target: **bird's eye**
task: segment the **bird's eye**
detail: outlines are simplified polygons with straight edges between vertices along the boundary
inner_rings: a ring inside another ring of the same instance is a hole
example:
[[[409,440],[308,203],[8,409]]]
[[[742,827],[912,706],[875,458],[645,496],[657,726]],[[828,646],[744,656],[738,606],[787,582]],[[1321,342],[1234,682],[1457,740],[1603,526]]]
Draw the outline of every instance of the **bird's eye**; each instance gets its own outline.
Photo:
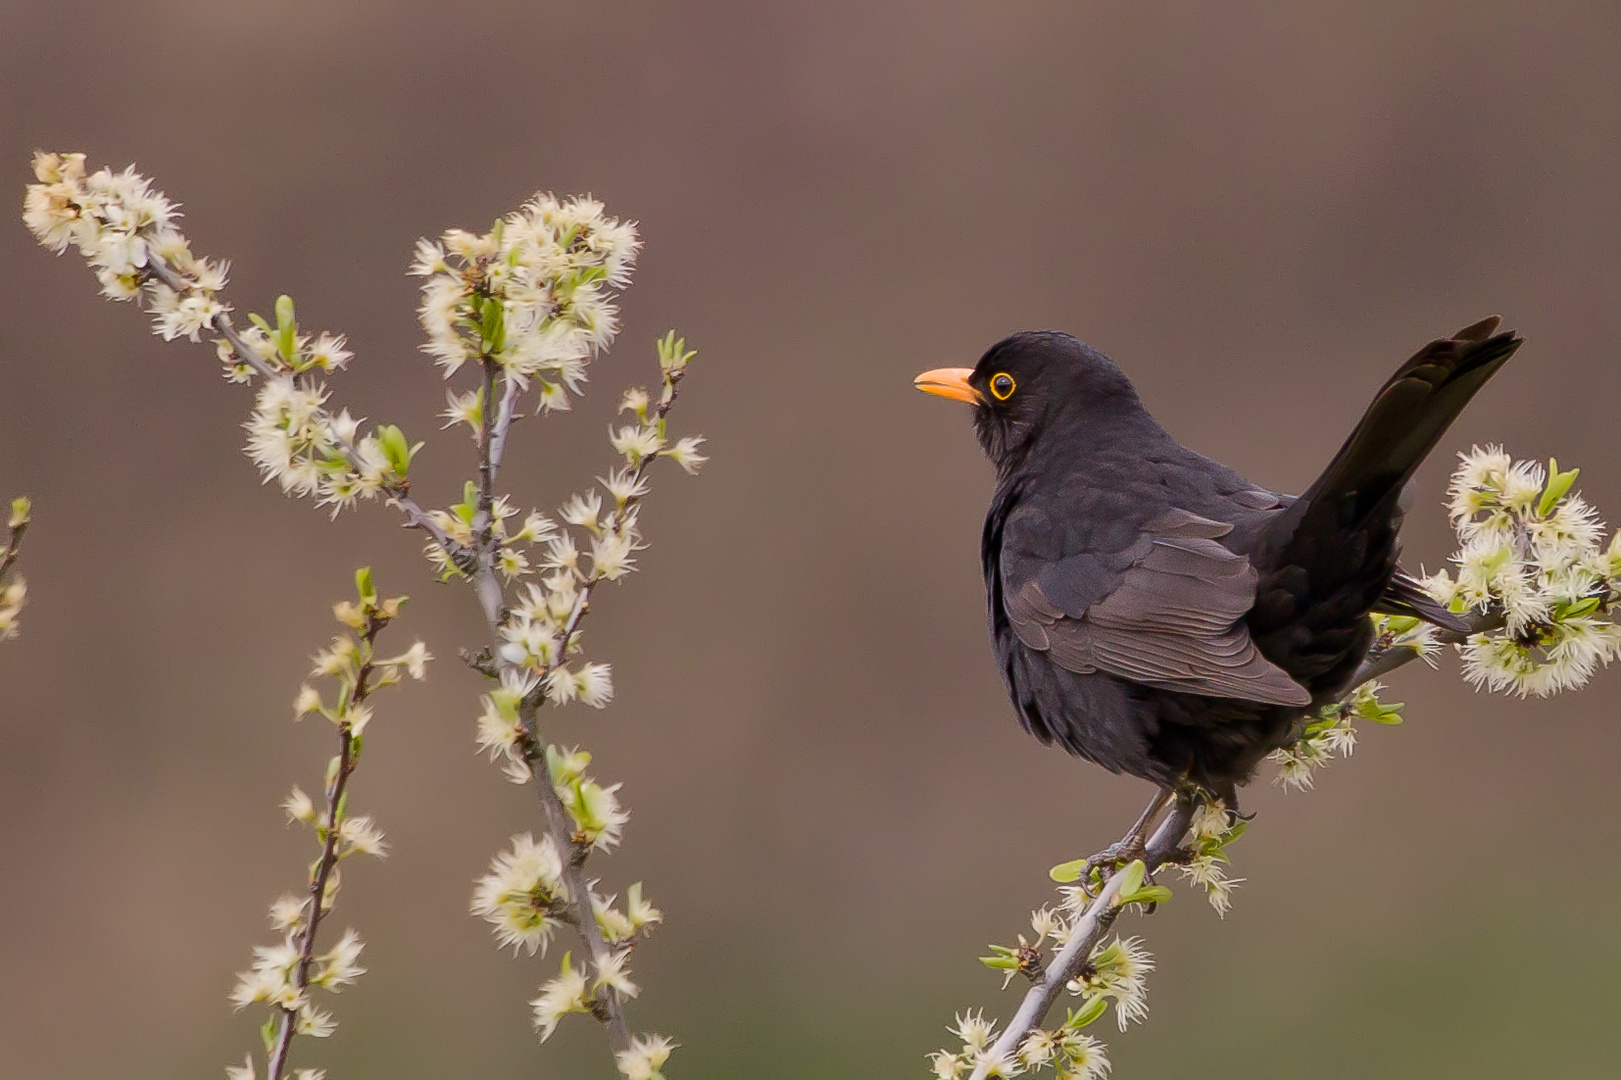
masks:
[[[1005,373],[998,373],[991,378],[989,385],[992,394],[998,401],[1006,401],[1014,392],[1016,388],[1016,383],[1012,376]]]

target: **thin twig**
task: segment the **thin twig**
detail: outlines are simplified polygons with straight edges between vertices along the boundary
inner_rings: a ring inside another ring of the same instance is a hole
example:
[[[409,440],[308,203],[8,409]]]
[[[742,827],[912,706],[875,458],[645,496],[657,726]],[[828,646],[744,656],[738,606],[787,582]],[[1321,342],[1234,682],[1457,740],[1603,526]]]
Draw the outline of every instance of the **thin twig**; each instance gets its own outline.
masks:
[[[472,553],[450,537],[409,494],[407,484],[398,483],[384,483],[383,490],[391,503],[399,508],[407,520],[407,527],[423,529],[444,550],[454,564],[466,569]],[[231,345],[233,351],[242,362],[266,379],[282,377],[290,373],[272,366],[260,356],[239,333],[227,312],[221,310],[210,323]],[[188,292],[196,286],[161,258],[148,259],[148,270],[164,284],[177,292]],[[363,466],[355,446],[340,437],[336,440],[339,451],[351,467],[360,470]]]
[[[322,852],[311,880],[308,903],[310,912],[302,937],[294,984],[301,994],[308,989],[310,970],[313,965],[317,933],[325,914],[324,903],[331,874],[339,859],[338,850],[341,828],[341,807],[348,780],[355,768],[354,733],[346,721],[338,727],[339,741],[338,769],[326,792],[327,800],[325,830]],[[292,1040],[296,1031],[297,1011],[283,1007],[276,1042],[267,1064],[267,1080],[281,1080]],[[370,691],[369,680],[373,664],[368,660],[359,670],[350,709],[363,703]],[[373,641],[381,626],[374,618],[363,635],[368,644]]]
[[[535,788],[549,831],[567,857],[563,858],[563,877],[569,892],[569,916],[591,953],[594,962],[600,970],[609,957],[609,947],[597,921],[591,898],[590,882],[586,879],[583,868],[588,850],[576,842],[574,825],[553,784],[545,744],[533,735],[537,728],[536,705],[526,702],[520,706],[520,718],[531,739],[531,768],[536,781]],[[628,1049],[630,1044],[628,1026],[617,991],[606,986],[599,1000],[605,1014],[611,1051],[616,1055]]]
[[[570,917],[599,968],[609,957],[609,946],[597,923],[589,885],[582,868],[590,849],[582,850],[575,840],[576,829],[553,784],[546,756],[547,743],[539,731],[538,710],[544,699],[546,680],[568,659],[569,646],[589,608],[590,593],[600,578],[594,573],[580,583],[574,603],[561,631],[559,648],[530,693],[520,702],[519,712],[535,787],[548,830],[561,851],[570,852],[564,867]],[[491,379],[486,381],[486,420],[480,432],[480,511],[493,504],[493,486],[513,418],[518,392],[513,380],[505,378],[500,409],[491,424],[487,405],[495,393]],[[473,584],[492,637],[491,656],[499,657],[503,616],[501,586],[494,570],[496,540],[492,532],[476,532],[478,569]],[[607,1025],[610,1047],[616,1055],[630,1047],[629,1031],[618,992],[606,986],[597,998]],[[680,372],[671,372],[669,393],[657,406],[653,418],[663,421],[676,400]],[[610,530],[622,528],[629,513],[639,504],[641,496],[633,494],[614,510]],[[638,487],[658,453],[654,451],[639,462],[629,487]],[[517,669],[501,661],[502,670]]]
[[[0,555],[0,585],[3,585],[7,574],[19,557],[21,542],[30,522],[26,520],[11,530],[6,547]]]
[[[503,393],[498,412],[489,438],[490,450],[489,457],[491,483],[495,483],[503,460],[509,431],[516,416],[516,405],[521,389],[516,380],[508,377],[503,379]]]
[[[1123,908],[1117,902],[1124,876],[1116,871],[1105,883],[1097,896],[1072,926],[1068,940],[1027,993],[1007,1027],[990,1050],[975,1067],[970,1080],[984,1080],[990,1062],[1009,1058],[1030,1031],[1039,1026],[1068,983],[1080,975],[1094,948],[1111,927]],[[1179,796],[1171,815],[1162,823],[1149,842],[1144,858],[1149,874],[1174,858],[1192,821],[1195,801],[1190,795]],[[1158,793],[1145,810],[1144,818],[1152,818],[1164,806],[1164,791]]]
[[[561,647],[543,674],[542,680],[529,695],[529,700],[538,705],[543,698],[545,678],[566,660],[571,641],[580,622],[588,611],[591,592],[600,579],[593,569],[593,576],[581,583],[575,602],[564,625],[561,636]],[[679,394],[680,370],[670,373],[670,391],[668,397],[660,401],[654,413],[655,420],[663,421],[667,416]],[[612,525],[609,531],[622,527],[628,514],[639,504],[643,496],[632,494],[614,512]],[[640,485],[653,461],[662,453],[654,450],[639,462],[628,486],[633,490]]]
[[[565,862],[565,875],[570,891],[573,921],[599,965],[608,955],[608,946],[597,924],[582,866],[588,851],[580,851],[575,843],[573,824],[554,787],[546,757],[547,744],[539,732],[538,710],[544,699],[546,680],[567,660],[569,646],[589,608],[590,593],[600,579],[593,568],[593,575],[581,583],[575,601],[562,630],[560,646],[533,689],[520,704],[520,716],[526,737],[537,796],[559,849],[576,854]],[[616,1055],[629,1047],[629,1034],[618,992],[607,986],[599,1000],[604,1004],[611,1048]],[[654,420],[665,420],[677,397],[681,371],[670,372],[669,394],[661,400],[654,413]],[[629,513],[639,504],[642,496],[633,494],[615,509],[610,530],[622,528]],[[653,461],[660,455],[655,451],[639,461],[629,486],[633,490],[640,485]],[[491,626],[499,648],[499,622]]]
[[[1351,685],[1351,692],[1370,681],[1381,677],[1420,657],[1422,652],[1408,645],[1391,645],[1373,648],[1354,674]],[[1474,634],[1485,633],[1500,629],[1506,624],[1506,616],[1498,606],[1483,612],[1472,612],[1461,616],[1472,628],[1466,633],[1438,627],[1434,635],[1435,640],[1447,644],[1463,644]]]
[[[503,590],[494,570],[498,545],[494,533],[494,480],[496,470],[493,459],[491,406],[500,366],[486,357],[483,362],[484,380],[483,393],[484,407],[481,411],[481,423],[477,438],[479,482],[477,506],[471,526],[474,538],[474,559],[473,584],[475,595],[486,618],[493,628],[498,627],[502,619]]]

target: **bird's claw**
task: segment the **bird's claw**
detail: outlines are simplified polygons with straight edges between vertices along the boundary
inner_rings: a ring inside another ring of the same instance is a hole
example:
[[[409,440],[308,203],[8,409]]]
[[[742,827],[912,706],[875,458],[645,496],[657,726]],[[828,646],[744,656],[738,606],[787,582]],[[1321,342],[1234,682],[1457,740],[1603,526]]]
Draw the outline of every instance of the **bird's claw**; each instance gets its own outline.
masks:
[[[1135,836],[1126,840],[1120,841],[1089,857],[1086,862],[1083,877],[1090,879],[1093,874],[1099,870],[1114,871],[1146,856],[1146,844],[1140,836]]]
[[[1192,862],[1197,853],[1193,847],[1184,845],[1173,848],[1165,857],[1163,861],[1163,865],[1172,865],[1185,866]]]

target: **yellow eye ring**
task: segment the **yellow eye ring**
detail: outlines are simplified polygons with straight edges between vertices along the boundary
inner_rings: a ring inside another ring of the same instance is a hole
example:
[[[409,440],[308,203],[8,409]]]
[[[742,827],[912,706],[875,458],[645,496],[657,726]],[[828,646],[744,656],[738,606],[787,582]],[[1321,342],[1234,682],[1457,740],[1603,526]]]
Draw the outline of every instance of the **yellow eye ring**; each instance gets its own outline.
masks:
[[[1011,376],[1004,372],[993,376],[989,382],[990,393],[999,401],[1007,401],[1016,390],[1016,382]]]

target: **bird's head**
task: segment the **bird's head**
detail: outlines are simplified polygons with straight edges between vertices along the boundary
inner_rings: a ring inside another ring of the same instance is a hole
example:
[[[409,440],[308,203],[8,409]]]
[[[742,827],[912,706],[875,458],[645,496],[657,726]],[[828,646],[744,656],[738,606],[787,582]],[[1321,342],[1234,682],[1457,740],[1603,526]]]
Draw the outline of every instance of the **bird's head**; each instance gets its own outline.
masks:
[[[1001,473],[1014,467],[1048,431],[1062,430],[1062,437],[1042,441],[1077,446],[1091,441],[1088,436],[1113,429],[1115,421],[1144,414],[1135,390],[1123,372],[1108,358],[1070,335],[1054,331],[1015,333],[992,346],[973,368],[941,368],[922,373],[913,382],[922,391],[973,405],[976,431],[984,450]]]

